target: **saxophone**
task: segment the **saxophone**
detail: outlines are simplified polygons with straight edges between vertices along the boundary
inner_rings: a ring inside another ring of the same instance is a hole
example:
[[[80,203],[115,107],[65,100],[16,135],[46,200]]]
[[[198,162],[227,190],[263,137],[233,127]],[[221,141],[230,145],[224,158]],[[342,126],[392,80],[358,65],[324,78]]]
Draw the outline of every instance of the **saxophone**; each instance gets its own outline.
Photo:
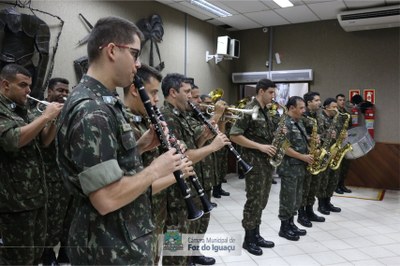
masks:
[[[320,156],[317,163],[319,164],[320,168],[319,167],[319,172],[321,172],[325,171],[328,167],[330,163],[332,156],[332,155],[329,148],[330,140],[333,130],[334,130],[337,123],[337,119],[340,111],[336,110],[336,113],[329,128],[328,128],[326,136],[323,142],[323,144],[322,148],[325,152],[324,156]]]
[[[283,113],[278,123],[278,127],[276,131],[275,130],[274,138],[271,145],[275,147],[277,151],[276,152],[274,156],[269,159],[270,164],[275,167],[279,166],[282,162],[284,156],[287,149],[290,145],[290,143],[286,137],[286,133],[283,132],[283,127],[285,126],[285,122],[287,115],[287,108],[275,102],[272,103],[275,105],[279,105],[282,109],[283,107]]]
[[[307,116],[304,116],[308,119],[311,120],[313,124],[312,131],[310,139],[310,145],[309,152],[313,157],[314,161],[313,163],[308,165],[307,167],[307,171],[311,173],[313,175],[317,175],[320,171],[320,167],[318,158],[325,156],[326,152],[327,151],[323,149],[319,149],[318,138],[318,134],[317,130],[318,130],[317,120],[311,117]]]
[[[342,147],[342,144],[346,136],[347,129],[349,125],[350,118],[350,114],[346,113],[340,113],[341,115],[346,116],[346,119],[337,141],[331,146],[330,151],[332,155],[332,157],[329,165],[332,170],[336,170],[338,169],[340,165],[342,160],[347,152],[353,149],[350,143],[348,143]]]

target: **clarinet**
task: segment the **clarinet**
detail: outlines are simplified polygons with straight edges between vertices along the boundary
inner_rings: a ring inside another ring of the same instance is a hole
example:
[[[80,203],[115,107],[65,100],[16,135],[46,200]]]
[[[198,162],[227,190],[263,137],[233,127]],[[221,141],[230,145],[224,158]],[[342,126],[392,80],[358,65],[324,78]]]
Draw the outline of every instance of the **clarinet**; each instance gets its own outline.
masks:
[[[243,171],[244,174],[247,174],[253,167],[245,162],[237,151],[233,146],[234,145],[229,144],[228,147],[230,152],[235,156],[238,163],[241,167]],[[199,118],[209,129],[213,134],[217,135],[219,133],[218,132],[214,127],[206,118],[196,106],[190,101],[188,101],[189,106],[190,105],[194,112]]]
[[[196,174],[192,176],[188,176],[192,184],[196,190],[202,204],[204,213],[206,214],[210,212],[213,208],[213,207],[210,202],[207,195],[204,192],[204,190]],[[176,149],[178,153],[183,155],[184,154],[176,140],[176,137],[170,131],[170,137],[169,141],[172,147]],[[154,113],[155,113],[160,121],[165,121],[164,117],[163,116],[157,107],[158,106],[153,106]],[[183,158],[187,157],[184,155]]]
[[[137,88],[138,88],[140,97],[145,107],[147,113],[155,130],[157,136],[161,144],[161,147],[166,151],[172,148],[163,131],[163,127],[158,120],[154,112],[148,95],[143,85],[142,79],[135,74],[134,83]],[[184,175],[181,170],[176,170],[173,174],[187,206],[188,214],[187,220],[195,220],[201,217],[205,213],[202,211],[197,209],[194,204],[193,200],[190,193],[191,189],[187,185],[183,178]]]

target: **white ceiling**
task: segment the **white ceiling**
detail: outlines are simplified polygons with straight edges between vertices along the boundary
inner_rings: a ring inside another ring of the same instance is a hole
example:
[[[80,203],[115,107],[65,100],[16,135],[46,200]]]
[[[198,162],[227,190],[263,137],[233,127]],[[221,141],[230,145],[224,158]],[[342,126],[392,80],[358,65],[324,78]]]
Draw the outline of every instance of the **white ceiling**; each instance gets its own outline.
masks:
[[[233,14],[232,16],[221,18],[214,15],[193,5],[187,0],[155,0],[173,8],[215,25],[224,27],[231,31],[290,24],[335,19],[340,11],[368,8],[388,5],[399,4],[400,0],[290,0],[295,6],[287,8],[281,8],[271,0],[207,0],[211,3]]]

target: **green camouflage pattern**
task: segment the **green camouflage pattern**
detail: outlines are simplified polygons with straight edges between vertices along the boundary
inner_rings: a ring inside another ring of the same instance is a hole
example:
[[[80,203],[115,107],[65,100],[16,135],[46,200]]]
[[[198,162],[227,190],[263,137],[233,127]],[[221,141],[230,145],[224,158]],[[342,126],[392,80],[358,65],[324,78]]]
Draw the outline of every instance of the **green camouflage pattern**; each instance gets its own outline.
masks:
[[[33,210],[21,212],[16,212],[2,213],[0,217],[0,229],[1,227],[0,235],[5,246],[0,246],[0,265],[37,265],[41,262],[41,258],[43,251],[43,246],[45,242],[46,222],[46,206]]]
[[[91,265],[95,264],[148,265],[153,264],[151,249],[153,224],[151,215],[150,189],[135,200],[127,205],[107,215],[100,215],[92,205],[87,195],[85,194],[78,175],[87,169],[112,160],[116,160],[124,175],[128,176],[133,175],[143,169],[143,162],[137,151],[136,143],[132,129],[128,123],[123,111],[123,105],[117,97],[96,80],[85,75],[73,91],[66,102],[60,116],[56,141],[57,147],[58,161],[64,178],[78,199],[78,207],[70,228],[69,245],[68,250],[72,264],[82,264]],[[103,184],[103,180],[99,180],[94,175],[91,179],[94,185]]]
[[[40,146],[45,172],[46,185],[48,190],[47,215],[46,247],[54,247],[59,243],[63,233],[64,220],[66,215],[69,201],[70,201],[71,195],[64,185],[64,183],[56,159],[56,153],[55,140],[47,147]],[[30,111],[37,117],[43,114],[35,107]]]
[[[268,160],[269,159],[268,155],[257,150],[241,147],[241,157],[254,168],[247,174],[245,179],[246,201],[244,207],[242,225],[245,230],[252,230],[261,224],[261,220],[262,212],[267,205],[272,182],[273,167],[271,165]],[[278,125],[274,123],[273,116],[269,113],[267,108],[261,109],[261,106],[259,112],[257,119],[253,120],[250,114],[245,114],[243,118],[236,120],[229,133],[231,135],[242,135],[251,140],[263,144],[271,144],[273,139],[273,133]],[[259,104],[257,100],[254,100],[246,105],[245,109],[250,109]]]
[[[151,197],[152,209],[152,217],[155,228],[153,231],[153,235],[152,252],[154,259],[154,264],[157,264],[159,260],[162,247],[159,246],[159,238],[163,233],[164,228],[167,215],[167,189],[159,192]],[[132,114],[133,119],[130,119],[130,123],[134,132],[135,138],[137,140],[147,131],[150,126],[150,120],[146,117],[137,116]],[[148,167],[154,159],[159,156],[159,152],[157,148],[156,149],[142,153],[141,157],[142,156],[144,167]],[[127,112],[131,112],[128,109]]]
[[[42,156],[39,147],[39,137],[36,138],[22,148],[18,148],[18,144],[20,136],[20,127],[24,126],[30,123],[34,120],[33,114],[24,107],[19,106],[5,98],[1,93],[0,96],[0,169],[1,173],[0,178],[0,213],[23,211],[32,210],[44,207],[47,200],[47,191]]]
[[[178,185],[175,184],[167,188],[167,211],[168,215],[164,232],[168,230],[178,230],[181,234],[193,233],[197,231],[199,226],[200,226],[199,219],[195,221],[187,221],[187,208]],[[189,125],[191,125],[188,120],[189,114],[181,112],[165,100],[164,103],[160,110],[168,126],[170,132],[174,134],[177,139],[187,146],[187,149],[196,149],[195,137],[196,131]],[[163,256],[162,263],[164,265],[186,265],[188,261],[188,257],[180,256]],[[191,190],[191,194],[196,206],[199,206],[199,200],[192,185],[188,181],[187,183]],[[199,168],[200,163],[195,165],[195,171],[200,181],[201,179],[201,168]]]
[[[306,163],[295,158],[285,155],[280,165],[278,166],[277,171],[281,179],[281,188],[279,198],[279,219],[283,221],[289,219],[294,216],[302,203],[303,183],[304,177],[306,173]],[[306,130],[301,120],[297,123],[288,115],[285,120],[285,125],[287,129],[287,133],[286,136],[290,143],[290,148],[302,154],[306,154],[308,152],[307,143]]]
[[[43,251],[43,247],[45,243],[46,221],[46,215],[45,210],[47,198],[47,190],[45,179],[43,162],[39,147],[39,137],[34,139],[24,147],[18,148],[20,136],[20,128],[30,123],[34,120],[33,114],[25,107],[17,105],[0,94],[0,213],[0,237],[3,242],[3,247],[0,248],[0,264],[24,265],[37,263]],[[25,246],[28,248],[22,248],[19,246]]]
[[[303,188],[303,195],[302,202],[301,206],[313,206],[315,202],[315,197],[320,186],[320,181],[323,174],[313,175],[307,171],[304,177]],[[313,111],[307,110],[305,115],[316,119],[318,127],[317,128],[317,132],[320,136],[325,130],[325,119],[322,113],[322,109],[318,109],[317,111]],[[306,118],[302,118],[303,125],[305,126],[308,135],[311,136],[313,124],[311,120]]]

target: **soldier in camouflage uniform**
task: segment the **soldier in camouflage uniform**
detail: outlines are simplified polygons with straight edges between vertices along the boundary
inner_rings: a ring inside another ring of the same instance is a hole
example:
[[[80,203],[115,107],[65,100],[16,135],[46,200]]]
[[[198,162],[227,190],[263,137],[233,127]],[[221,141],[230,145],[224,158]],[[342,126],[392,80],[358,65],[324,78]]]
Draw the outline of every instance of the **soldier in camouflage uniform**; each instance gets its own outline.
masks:
[[[23,67],[15,64],[9,64],[3,68],[0,74],[0,170],[0,238],[2,242],[0,249],[0,264],[25,265],[39,264],[45,242],[47,189],[45,181],[45,171],[39,145],[47,146],[53,141],[56,127],[52,121],[57,117],[62,107],[60,103],[50,103],[41,115],[34,120],[34,115],[26,108],[27,102],[27,95],[31,92],[30,87],[32,83],[31,73]]]
[[[335,171],[329,168],[329,166],[325,171],[321,173],[321,179],[320,186],[317,193],[318,201],[319,204],[318,211],[323,214],[328,215],[332,212],[339,212],[342,210],[339,208],[334,206],[330,201],[338,182],[338,175],[335,175]],[[338,131],[340,126],[339,119],[336,100],[333,98],[327,98],[324,102],[323,107],[324,105],[323,115],[325,122],[325,130],[324,134],[321,139],[323,143],[327,141],[329,142],[328,149],[334,144],[338,135]],[[337,115],[336,119],[333,118]],[[332,129],[332,132],[329,130]]]
[[[319,222],[324,222],[326,218],[316,215],[313,210],[313,206],[315,202],[315,197],[320,185],[320,181],[322,174],[313,175],[307,171],[304,177],[303,188],[303,196],[301,205],[298,211],[298,217],[297,221],[302,225],[306,227],[312,227],[312,221]],[[304,100],[306,104],[307,109],[305,113],[305,116],[313,118],[317,121],[317,132],[319,136],[325,131],[325,127],[324,118],[322,113],[320,96],[318,92],[313,92],[311,91],[304,94]],[[311,135],[313,127],[313,123],[309,118],[303,117],[303,123],[306,129],[308,135]]]
[[[131,116],[130,123],[134,131],[136,140],[139,140],[142,135],[150,128],[150,121],[139,95],[138,89],[133,83],[132,85],[124,88],[124,103],[128,108],[128,112],[131,112]],[[157,265],[160,257],[161,248],[158,244],[160,235],[162,235],[167,215],[167,197],[166,190],[164,190],[152,196],[152,216],[155,227],[153,234],[152,250],[154,259],[154,265]],[[159,99],[157,93],[163,76],[155,69],[147,65],[142,64],[141,68],[138,69],[137,75],[141,77],[144,82],[145,89],[153,106],[157,105]],[[158,149],[152,150],[142,154],[143,163],[145,167],[151,164],[154,159],[159,156]]]
[[[212,196],[216,198],[221,198],[221,196],[230,196],[230,193],[222,189],[222,184],[226,175],[226,171],[223,170],[225,166],[227,170],[227,159],[228,149],[221,149],[214,154],[215,174],[213,177],[213,181]],[[223,116],[222,116],[218,123],[218,127],[221,132],[226,134],[226,121]],[[207,105],[213,105],[213,102],[210,96],[205,94],[200,96],[201,102]],[[207,112],[207,107],[201,108],[202,109],[204,116],[210,119],[211,117]],[[226,104],[225,102],[221,101],[222,102]]]
[[[246,202],[244,207],[242,225],[245,230],[245,239],[242,247],[254,255],[262,255],[262,247],[272,248],[274,243],[266,240],[260,236],[260,228],[262,212],[267,204],[272,182],[273,167],[267,160],[276,153],[276,148],[271,145],[273,138],[273,133],[277,126],[273,121],[273,118],[268,110],[267,105],[271,104],[276,92],[276,85],[271,81],[267,79],[261,79],[256,86],[256,96],[254,100],[246,105],[245,109],[253,109],[256,105],[259,109],[258,118],[254,120],[251,115],[245,114],[243,119],[238,119],[232,127],[230,131],[230,137],[232,141],[242,146],[242,159],[254,167],[245,177],[246,188]]]
[[[132,22],[116,17],[107,17],[99,20],[92,30],[88,42],[89,70],[73,91],[64,105],[57,130],[57,157],[64,179],[79,200],[78,207],[71,225],[68,250],[72,264],[96,265],[150,265],[154,263],[151,248],[153,228],[150,196],[164,187],[160,186],[174,183],[171,173],[184,167],[180,156],[172,149],[154,160],[148,167],[144,168],[139,154],[154,148],[159,143],[153,130],[148,131],[136,142],[122,103],[116,95],[116,87],[125,87],[132,83],[133,78],[140,65],[139,56],[142,34]]]
[[[42,261],[43,265],[48,265],[57,264],[57,260],[53,248],[59,244],[63,231],[64,222],[67,212],[68,204],[71,196],[65,188],[58,165],[56,161],[56,150],[55,143],[54,141],[47,147],[40,146],[46,175],[46,183],[48,190],[47,217],[47,225],[46,242],[42,257]],[[52,78],[49,82],[47,93],[48,95],[46,101],[53,102],[64,103],[65,99],[69,93],[69,81],[63,78]],[[66,256],[64,247],[62,246],[59,252],[60,257]],[[35,116],[40,116],[41,112],[36,107],[32,110],[35,114]],[[66,243],[62,243],[64,246]]]
[[[302,199],[303,182],[306,170],[306,164],[312,163],[313,159],[312,155],[308,154],[307,143],[307,134],[301,119],[305,111],[305,102],[301,97],[295,96],[290,97],[286,106],[288,111],[285,120],[285,125],[287,130],[286,137],[290,143],[290,147],[286,151],[282,162],[277,169],[277,172],[281,178],[281,185],[279,207],[279,214],[278,216],[281,221],[279,236],[283,237],[289,240],[295,241],[299,240],[299,236],[302,236],[306,234],[306,230],[298,228],[294,223],[294,216],[301,205]]]
[[[191,109],[187,101],[191,99],[191,82],[185,76],[175,73],[173,74],[168,74],[164,79],[162,83],[162,91],[165,98],[164,104],[160,109],[166,121],[170,131],[174,134],[176,138],[182,141],[187,147],[186,155],[195,163],[199,162],[208,155],[229,143],[229,141],[225,135],[221,133],[215,137],[211,144],[198,148],[198,143],[203,143],[208,139],[210,134],[199,134],[201,131],[196,128],[191,127],[192,123],[188,113]],[[168,190],[168,216],[165,231],[172,230],[179,230],[179,233],[194,233],[198,232],[200,224],[198,221],[192,221],[190,222],[186,220],[187,212],[185,204],[177,185],[172,185]],[[164,257],[163,258],[163,265],[186,265],[186,263],[193,263],[186,257],[172,256]],[[201,173],[202,175],[201,164],[195,164],[195,171],[199,179],[202,180]],[[200,201],[196,198],[197,206],[200,206]]]
[[[214,181],[217,179],[216,177],[218,169],[217,166],[218,159],[217,158],[217,152],[226,149],[220,149],[219,151],[212,153],[204,158],[195,165],[197,166],[201,166],[201,176],[201,182],[206,194],[209,200],[211,198],[211,191],[215,185]],[[188,120],[191,125],[191,127],[195,129],[195,136],[200,136],[204,129],[204,125],[194,113],[189,111],[188,113],[189,115]],[[223,114],[225,109],[225,104],[220,102],[215,105],[214,115],[208,119],[220,125],[219,121]],[[206,213],[199,220],[200,225],[198,227],[197,234],[205,234],[209,225],[210,217],[210,213]],[[192,261],[196,264],[207,265],[211,265],[215,264],[215,259],[211,257],[201,256],[193,256]],[[191,92],[192,96],[191,101],[200,109],[199,105],[202,101],[200,97],[200,89],[193,83]],[[211,139],[206,141],[205,145],[209,145],[212,141]],[[196,132],[197,130],[200,132]],[[211,203],[214,207],[213,203]],[[201,205],[197,207],[201,207]]]
[[[336,170],[339,176],[339,181],[336,189],[335,192],[339,194],[347,193],[351,193],[352,191],[344,185],[347,174],[349,169],[350,164],[350,160],[343,158],[343,159],[340,166],[339,165],[339,169]],[[349,115],[351,115],[349,111],[347,111],[345,107],[346,101],[345,95],[343,94],[339,94],[337,95],[336,96],[336,100],[338,105],[338,109],[341,114],[347,113]],[[348,129],[350,129],[352,125],[352,121],[350,118]]]

